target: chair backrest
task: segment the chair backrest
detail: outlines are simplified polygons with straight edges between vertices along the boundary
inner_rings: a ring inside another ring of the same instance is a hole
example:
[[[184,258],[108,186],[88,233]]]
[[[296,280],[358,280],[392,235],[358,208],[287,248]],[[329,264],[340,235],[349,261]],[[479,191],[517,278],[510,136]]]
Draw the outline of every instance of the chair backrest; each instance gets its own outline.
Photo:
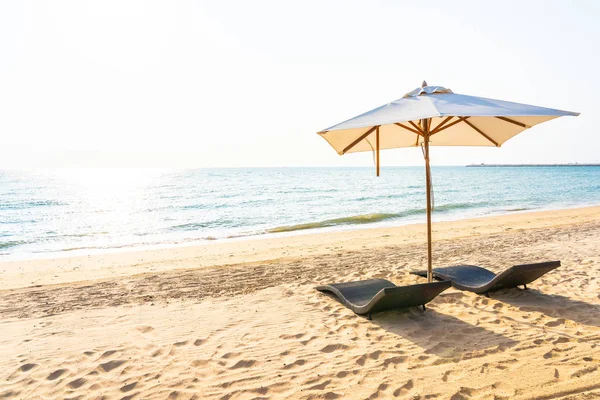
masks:
[[[372,302],[374,305],[370,312],[374,312],[403,307],[410,307],[423,305],[428,303],[443,291],[451,286],[451,281],[435,282],[390,288],[386,288],[376,295]]]
[[[550,262],[516,265],[496,276],[493,281],[494,283],[490,290],[494,290],[504,288],[511,288],[530,283],[552,270],[556,269],[561,265],[560,261],[550,261]]]

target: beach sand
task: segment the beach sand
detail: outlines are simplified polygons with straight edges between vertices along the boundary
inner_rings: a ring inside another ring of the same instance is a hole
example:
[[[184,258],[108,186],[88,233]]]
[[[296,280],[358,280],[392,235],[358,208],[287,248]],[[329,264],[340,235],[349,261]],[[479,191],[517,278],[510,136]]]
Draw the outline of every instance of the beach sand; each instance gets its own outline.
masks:
[[[268,398],[321,399],[350,398],[461,399],[600,399],[600,206],[435,223],[433,232],[435,265],[474,264],[498,271],[518,263],[561,260],[563,266],[531,284],[529,290],[512,289],[491,293],[491,298],[449,289],[433,301],[425,312],[417,308],[375,314],[372,321],[355,315],[332,297],[314,291],[317,284],[382,277],[400,285],[426,281],[408,272],[426,267],[425,226],[415,225],[231,242],[216,242],[207,245],[68,258],[0,263],[0,398],[137,399],[264,399]]]

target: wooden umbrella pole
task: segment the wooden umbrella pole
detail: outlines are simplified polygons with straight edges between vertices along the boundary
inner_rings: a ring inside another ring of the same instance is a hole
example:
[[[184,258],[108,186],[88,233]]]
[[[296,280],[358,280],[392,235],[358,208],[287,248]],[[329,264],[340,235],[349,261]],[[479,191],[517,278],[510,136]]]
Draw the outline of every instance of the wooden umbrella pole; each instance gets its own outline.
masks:
[[[380,175],[380,144],[379,125],[376,130],[376,176],[379,177]]]
[[[427,205],[426,209],[427,215],[427,230],[428,252],[428,261],[427,278],[428,282],[432,282],[433,278],[432,273],[432,239],[431,216],[431,174],[430,169],[429,146],[430,127],[429,120],[423,118],[422,124],[424,132],[424,154],[426,170],[426,195]]]

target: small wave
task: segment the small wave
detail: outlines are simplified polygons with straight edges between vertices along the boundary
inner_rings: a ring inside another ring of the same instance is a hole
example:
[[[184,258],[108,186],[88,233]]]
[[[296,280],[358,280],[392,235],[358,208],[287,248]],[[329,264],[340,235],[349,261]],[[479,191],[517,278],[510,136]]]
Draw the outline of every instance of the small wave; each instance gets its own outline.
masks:
[[[425,208],[418,208],[416,209],[411,209],[398,213],[377,213],[338,218],[315,222],[284,226],[272,228],[265,231],[267,233],[277,233],[290,232],[302,230],[349,225],[356,225],[367,224],[389,220],[402,218],[424,214],[426,212]],[[487,202],[478,202],[476,203],[454,203],[436,206],[434,211],[441,212],[454,210],[475,208],[490,204]]]
[[[200,209],[206,208],[208,207],[204,204],[190,204],[188,205],[183,205],[178,207],[178,208],[183,209],[193,209],[191,210]]]
[[[0,209],[5,210],[18,210],[30,208],[67,205],[65,203],[57,201],[47,200],[43,200],[41,201],[12,202],[7,202],[3,204],[0,204]]]
[[[192,222],[181,224],[176,225],[172,225],[163,229],[163,231],[192,231],[201,230],[206,228],[223,227],[228,227],[233,228],[242,226],[239,220],[233,219],[224,219],[219,219],[200,222]]]
[[[522,211],[531,210],[531,208],[525,207],[523,208],[517,208],[507,209],[504,211],[509,212],[517,212]]]
[[[225,202],[221,203],[208,202],[204,204],[193,204],[185,205],[174,207],[169,207],[172,208],[177,208],[187,210],[215,209],[231,207],[229,206],[231,205]]]
[[[194,230],[210,227],[212,225],[209,223],[188,223],[184,224],[176,225],[170,227],[169,230],[185,230],[183,231]]]
[[[405,217],[411,215],[417,215],[424,211],[420,209],[414,209],[401,213],[391,214],[381,213],[369,214],[347,217],[333,219],[316,222],[285,226],[278,227],[266,230],[266,233],[279,233],[310,229],[314,229],[328,227],[346,225],[353,225],[366,224]]]
[[[21,245],[29,243],[29,242],[21,240],[13,240],[15,241],[0,242],[0,249],[4,249],[3,250],[11,248],[20,246]]]
[[[435,205],[434,208],[435,211],[440,212],[453,210],[466,209],[481,207],[485,206],[490,205],[490,203],[485,201],[484,202],[462,203],[453,203],[441,205]]]
[[[109,232],[105,231],[101,231],[97,232],[86,232],[70,234],[60,235],[61,237],[70,238],[78,238],[91,237],[95,237],[109,234]]]
[[[64,238],[80,238],[95,237],[110,234],[106,231],[93,232],[89,232],[73,233],[67,234],[59,233],[55,231],[47,231],[44,236],[45,237],[38,239],[44,241],[48,241],[49,238],[53,240],[59,238],[63,239]]]
[[[399,193],[383,195],[367,196],[363,196],[350,199],[350,201],[362,202],[364,201],[385,200],[404,199],[410,197],[416,193],[414,192],[406,192],[402,193]]]
[[[49,200],[41,200],[39,201],[34,201],[26,202],[24,205],[27,207],[31,207],[50,206],[58,206],[67,204],[59,201]]]
[[[116,244],[112,244],[101,246],[90,246],[70,247],[54,249],[47,249],[33,250],[30,252],[37,254],[71,252],[85,250],[103,250],[122,249],[133,248],[137,246],[142,247],[146,245],[150,246],[153,245],[161,244],[161,242],[154,243],[136,243]]]

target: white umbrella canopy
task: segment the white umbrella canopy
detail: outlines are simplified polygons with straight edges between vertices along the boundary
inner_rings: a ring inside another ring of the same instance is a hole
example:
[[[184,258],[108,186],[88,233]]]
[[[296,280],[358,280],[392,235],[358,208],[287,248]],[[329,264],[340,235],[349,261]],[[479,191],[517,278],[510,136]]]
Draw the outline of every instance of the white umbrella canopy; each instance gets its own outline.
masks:
[[[486,98],[457,94],[441,86],[428,86],[424,81],[422,87],[409,92],[401,98],[343,122],[318,132],[340,155],[355,152],[376,151],[377,176],[379,176],[379,151],[385,149],[422,146],[424,151],[426,174],[428,253],[428,281],[432,282],[431,196],[431,179],[429,161],[429,146],[491,146],[498,147],[517,134],[540,123],[562,116],[578,116],[578,113]]]
[[[375,127],[379,126],[379,149],[420,146],[425,138],[418,131],[423,119],[429,119],[430,146],[491,146],[500,147],[503,143],[524,130],[540,123],[562,116],[578,116],[578,113],[485,98],[458,94],[439,86],[426,86],[407,93],[404,97],[358,116],[318,132],[340,154],[355,152],[373,151],[376,147],[376,131]]]

